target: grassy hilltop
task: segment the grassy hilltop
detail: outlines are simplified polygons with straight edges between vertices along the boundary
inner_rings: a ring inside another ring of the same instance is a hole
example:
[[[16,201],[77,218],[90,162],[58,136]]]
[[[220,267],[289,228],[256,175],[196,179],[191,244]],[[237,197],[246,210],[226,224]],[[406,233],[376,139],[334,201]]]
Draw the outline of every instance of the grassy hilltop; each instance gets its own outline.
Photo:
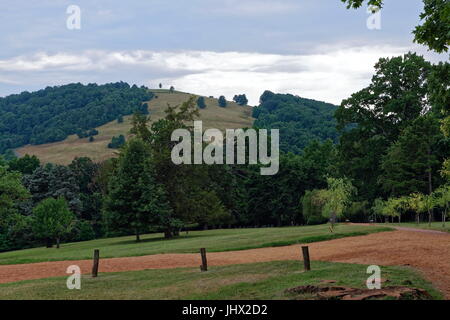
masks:
[[[63,141],[39,145],[30,145],[17,149],[16,152],[20,155],[30,154],[35,155],[44,163],[53,163],[65,165],[69,164],[75,157],[89,157],[95,161],[102,161],[114,156],[118,150],[110,149],[107,147],[113,137],[118,136],[122,134],[127,136],[131,127],[131,120],[132,116],[125,116],[123,124],[113,121],[97,128],[99,134],[95,137],[95,141],[89,142],[88,138],[79,139],[77,135],[72,135]],[[247,106],[240,106],[233,102],[229,102],[226,108],[218,107],[218,99],[205,97],[206,109],[200,109],[200,120],[202,120],[205,128],[217,128],[223,130],[227,128],[233,129],[251,127],[254,120],[251,115],[252,109]],[[192,94],[176,91],[172,93],[168,90],[159,90],[150,90],[155,94],[155,98],[148,102],[150,114],[153,121],[161,119],[168,104],[172,106],[178,105],[186,101]]]

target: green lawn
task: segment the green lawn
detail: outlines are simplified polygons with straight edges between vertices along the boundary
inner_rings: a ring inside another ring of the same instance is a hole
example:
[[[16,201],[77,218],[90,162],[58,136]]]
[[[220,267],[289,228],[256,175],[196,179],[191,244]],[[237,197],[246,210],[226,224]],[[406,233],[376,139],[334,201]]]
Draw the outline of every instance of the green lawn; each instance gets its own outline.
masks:
[[[450,232],[450,222],[446,222],[445,227],[442,226],[442,222],[432,222],[431,224],[431,228],[428,223],[429,222],[422,222],[419,224],[417,224],[413,222],[408,222],[406,223],[402,223],[386,224],[386,226],[395,226],[402,227],[415,228],[431,230],[435,230],[439,231]]]
[[[310,272],[302,272],[303,267],[301,261],[280,261],[274,262],[214,267],[207,272],[201,272],[196,268],[184,268],[168,270],[150,270],[115,273],[105,273],[94,279],[88,276],[83,276],[81,280],[81,290],[67,290],[65,277],[18,282],[0,285],[0,300],[11,299],[86,299],[90,300],[99,299],[183,299],[216,300],[241,299],[255,300],[262,299],[308,299],[312,296],[288,294],[284,290],[302,285],[320,285],[322,280],[333,280],[338,281],[334,285],[358,288],[365,288],[365,283],[368,277],[366,265],[322,262],[314,261]],[[382,278],[389,280],[386,285],[392,286],[399,285],[425,289],[435,299],[442,299],[442,295],[429,283],[421,278],[415,271],[407,267],[381,267]]]
[[[336,225],[335,233],[330,233],[328,225],[279,228],[229,229],[189,232],[188,236],[183,232],[180,237],[169,240],[163,239],[163,234],[152,234],[143,236],[141,243],[136,243],[133,236],[126,237],[103,239],[76,243],[62,244],[61,249],[51,248],[37,248],[0,253],[0,265],[29,263],[46,261],[79,260],[92,258],[93,249],[100,249],[102,258],[137,256],[165,253],[191,253],[198,252],[199,248],[204,247],[210,252],[219,251],[241,250],[253,248],[288,245],[299,243],[305,243],[366,234],[390,230],[389,228],[382,227],[347,225]]]

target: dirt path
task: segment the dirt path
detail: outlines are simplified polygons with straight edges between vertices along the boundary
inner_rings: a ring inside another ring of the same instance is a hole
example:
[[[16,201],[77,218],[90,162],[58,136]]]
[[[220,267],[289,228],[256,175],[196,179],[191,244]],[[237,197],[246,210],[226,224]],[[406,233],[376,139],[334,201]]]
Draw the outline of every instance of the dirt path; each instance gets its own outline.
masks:
[[[450,233],[420,232],[408,230],[378,233],[358,237],[352,237],[309,244],[311,259],[316,260],[352,263],[387,265],[410,265],[418,270],[450,299]],[[165,269],[183,267],[198,267],[200,263],[200,254],[158,254],[149,256],[121,258],[102,259],[100,263],[100,272],[113,272],[152,269]],[[71,265],[78,265],[84,273],[89,273],[93,263],[88,260],[75,261],[49,262],[29,264],[0,266],[0,283],[13,282],[23,280],[45,278],[57,276],[65,276],[67,267]],[[212,266],[286,260],[296,260],[300,258],[300,247],[292,246],[256,249],[241,251],[208,253],[208,264]]]
[[[393,228],[394,228],[397,230],[415,232],[427,233],[434,234],[448,234],[447,232],[439,231],[438,230],[422,229],[407,227],[398,227],[394,226]]]

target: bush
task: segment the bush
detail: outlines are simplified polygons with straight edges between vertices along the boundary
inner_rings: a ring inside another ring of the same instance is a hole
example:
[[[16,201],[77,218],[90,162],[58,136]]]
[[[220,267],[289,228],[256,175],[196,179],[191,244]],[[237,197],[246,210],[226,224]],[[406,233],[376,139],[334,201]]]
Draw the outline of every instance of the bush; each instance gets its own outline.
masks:
[[[220,96],[218,102],[219,106],[225,108],[227,106],[227,102],[225,97],[224,96]]]
[[[75,225],[73,235],[73,240],[76,241],[86,241],[95,239],[96,237],[94,230],[91,223],[89,221],[83,220],[78,220]]]
[[[112,142],[108,144],[108,148],[113,149],[117,149],[123,146],[126,142],[125,136],[121,135],[118,137],[113,137],[111,141]]]
[[[241,94],[243,95],[235,95],[233,99],[237,104],[242,106],[247,105],[248,101],[248,100],[245,94]]]
[[[197,106],[201,109],[202,109],[206,108],[206,105],[204,97],[199,97],[197,100]]]

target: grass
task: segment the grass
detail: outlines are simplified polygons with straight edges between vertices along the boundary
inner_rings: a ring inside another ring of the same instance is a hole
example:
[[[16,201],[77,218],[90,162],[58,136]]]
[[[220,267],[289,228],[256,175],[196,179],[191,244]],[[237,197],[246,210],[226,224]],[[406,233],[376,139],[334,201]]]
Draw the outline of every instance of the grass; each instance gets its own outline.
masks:
[[[0,265],[30,263],[48,261],[77,260],[91,259],[93,250],[100,249],[103,258],[139,256],[163,253],[191,253],[198,252],[199,248],[206,247],[209,252],[214,252],[289,245],[299,243],[307,243],[351,236],[363,235],[376,232],[392,230],[384,227],[365,226],[340,224],[335,226],[335,233],[330,233],[328,225],[278,228],[227,229],[189,232],[189,235],[183,232],[179,237],[169,240],[163,239],[163,234],[155,234],[143,235],[141,243],[136,243],[133,236],[103,239],[74,243],[62,244],[61,249],[51,248],[36,248],[0,253]]]
[[[415,222],[398,223],[390,224],[385,224],[388,226],[393,226],[404,227],[421,229],[430,230],[434,230],[446,232],[450,232],[450,222],[447,221],[445,227],[442,226],[442,222],[438,222],[432,222],[430,227],[428,222],[421,222],[420,224],[416,224]]]
[[[358,288],[364,288],[368,277],[366,265],[323,262],[312,261],[312,271],[306,273],[302,272],[302,266],[300,261],[279,261],[273,262],[215,267],[204,273],[195,268],[184,268],[168,270],[150,270],[115,273],[105,273],[94,279],[88,276],[83,276],[81,280],[81,290],[67,290],[65,277],[25,281],[0,285],[0,300],[11,299],[79,300],[109,299],[136,300],[146,299],[150,300],[175,299],[204,300],[227,300],[231,299],[260,300],[308,299],[312,297],[305,295],[295,295],[284,292],[287,289],[302,285],[318,285],[323,280],[336,280],[334,285]],[[442,295],[428,282],[422,279],[418,273],[409,267],[381,267],[382,278],[390,280],[386,285],[392,286],[399,285],[425,289],[435,299],[442,299]]]
[[[70,136],[64,141],[40,145],[30,145],[17,149],[16,152],[20,155],[30,154],[35,155],[40,159],[42,163],[53,163],[65,165],[70,164],[75,157],[89,157],[95,161],[103,161],[116,155],[118,151],[107,148],[113,136],[117,136],[121,134],[128,136],[131,128],[131,120],[132,116],[125,116],[123,123],[118,124],[115,120],[97,128],[99,134],[94,137],[96,141],[90,142],[86,139],[80,139],[75,135]],[[200,110],[200,119],[203,121],[204,129],[211,128],[217,128],[221,130],[251,127],[254,120],[251,115],[251,108],[240,106],[233,102],[228,102],[227,108],[219,108],[217,99],[204,97],[207,108]],[[160,89],[149,90],[154,92],[157,98],[152,99],[149,103],[149,110],[153,121],[163,118],[168,104],[172,106],[179,105],[187,100],[192,95],[187,93],[176,91],[172,93],[168,90]]]

